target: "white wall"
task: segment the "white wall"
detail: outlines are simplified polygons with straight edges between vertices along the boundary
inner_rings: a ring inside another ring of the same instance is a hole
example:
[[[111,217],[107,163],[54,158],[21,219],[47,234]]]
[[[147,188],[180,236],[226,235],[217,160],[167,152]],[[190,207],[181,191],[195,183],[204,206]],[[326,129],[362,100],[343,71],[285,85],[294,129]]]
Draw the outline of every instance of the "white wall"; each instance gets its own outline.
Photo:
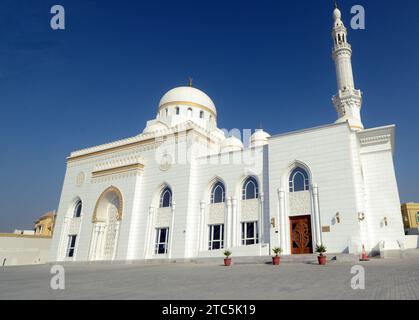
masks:
[[[21,237],[2,235],[0,237],[0,266],[2,266],[5,260],[5,266],[25,265],[39,264],[43,264],[47,262],[51,243],[51,238],[31,237]]]
[[[368,235],[370,243],[370,248],[374,251],[379,251],[379,242],[384,241],[385,250],[396,250],[400,249],[399,242],[403,242],[405,238],[401,212],[400,211],[400,201],[393,160],[393,149],[392,142],[394,138],[394,126],[372,129],[359,134],[362,144],[360,152],[361,156],[362,171],[365,183],[367,226],[368,224]],[[387,226],[385,223],[385,217],[387,220]]]
[[[270,207],[271,217],[278,221],[278,189],[282,188],[288,195],[289,188],[288,183],[289,175],[293,168],[293,164],[297,162],[307,166],[311,174],[311,184],[318,184],[321,226],[330,226],[330,233],[322,233],[323,242],[331,253],[339,253],[349,251],[350,238],[360,234],[357,218],[357,200],[355,192],[355,185],[353,161],[352,157],[353,149],[351,142],[352,133],[347,124],[339,124],[321,127],[273,137],[269,140],[269,157]],[[276,228],[271,230],[271,246],[280,246],[280,229],[277,222]],[[290,245],[289,204],[286,205],[287,227],[285,253],[290,251]],[[336,212],[340,212],[341,224],[335,221]]]

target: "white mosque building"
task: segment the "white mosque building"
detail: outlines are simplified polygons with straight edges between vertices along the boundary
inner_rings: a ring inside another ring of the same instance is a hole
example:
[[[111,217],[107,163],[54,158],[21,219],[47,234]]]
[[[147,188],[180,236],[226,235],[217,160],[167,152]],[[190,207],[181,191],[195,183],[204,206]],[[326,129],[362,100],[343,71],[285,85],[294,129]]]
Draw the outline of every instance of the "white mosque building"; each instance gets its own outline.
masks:
[[[50,254],[50,261],[119,261],[153,259],[185,259],[201,257],[221,257],[227,248],[236,256],[268,256],[274,247],[282,247],[285,255],[308,254],[314,252],[316,244],[324,244],[330,253],[359,253],[364,245],[369,253],[403,249],[404,234],[398,189],[393,161],[395,125],[365,129],[361,120],[362,92],[355,87],[351,63],[352,50],[347,37],[347,31],[341,19],[341,13],[337,7],[334,11],[333,42],[333,57],[336,68],[338,91],[332,100],[338,115],[337,122],[323,126],[272,136],[260,129],[250,137],[250,146],[245,148],[240,139],[226,136],[217,126],[217,110],[212,100],[203,92],[191,86],[179,87],[169,91],[161,98],[156,119],[150,120],[141,135],[73,152],[67,158],[67,167]]]

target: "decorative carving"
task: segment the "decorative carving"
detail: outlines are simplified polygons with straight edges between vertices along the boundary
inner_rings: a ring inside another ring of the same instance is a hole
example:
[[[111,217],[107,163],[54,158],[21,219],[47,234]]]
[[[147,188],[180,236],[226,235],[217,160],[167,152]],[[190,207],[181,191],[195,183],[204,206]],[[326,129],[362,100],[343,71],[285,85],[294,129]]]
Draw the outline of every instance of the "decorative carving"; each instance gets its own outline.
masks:
[[[293,230],[292,236],[293,242],[297,245],[301,252],[305,251],[304,250],[308,245],[310,241],[309,228],[308,224],[306,223],[301,222],[297,224],[296,224],[294,229]]]
[[[156,219],[156,223],[155,227],[160,228],[169,227],[170,225],[172,212],[172,208],[170,207],[166,207],[168,208],[158,208],[157,213]]]
[[[292,254],[307,254],[312,253],[313,247],[312,249],[311,228],[310,216],[302,216],[300,217],[295,217],[290,219],[291,229]]]
[[[311,198],[310,191],[303,191],[299,192],[289,193],[290,217],[291,216],[297,216],[301,215],[310,214],[311,212]]]
[[[69,228],[68,234],[77,234],[79,233],[81,220],[80,218],[71,218]]]
[[[92,172],[92,178],[102,177],[104,176],[131,171],[141,171],[144,167],[144,165],[140,163],[135,163],[137,164],[132,164],[123,166],[115,167]]]
[[[83,184],[85,180],[85,176],[84,172],[81,172],[77,175],[76,180],[76,185],[77,187],[81,187]]]
[[[171,167],[173,163],[173,160],[171,156],[167,153],[163,155],[160,161],[160,163],[159,167],[161,171],[168,171]]]
[[[114,173],[110,175],[103,176],[97,177],[92,178],[92,183],[101,183],[108,182],[116,180],[121,179],[138,176],[142,174],[142,171],[136,170],[138,171],[132,171],[120,173]]]
[[[122,220],[123,208],[123,198],[122,194],[119,189],[113,186],[112,186],[108,188],[107,188],[100,196],[96,203],[92,219],[93,224],[94,223],[98,222],[97,217],[97,211],[100,203],[102,199],[106,197],[109,193],[113,193],[117,196],[119,205],[117,209],[118,209],[117,221],[121,221]]]
[[[258,199],[251,199],[249,200],[242,200],[241,203],[241,222],[245,222],[258,221],[259,219],[259,203]]]
[[[386,143],[390,141],[391,141],[391,136],[389,133],[388,135],[384,135],[368,137],[360,139],[362,145],[369,145]]]
[[[218,203],[214,204],[210,204],[208,205],[209,213],[208,211],[209,216],[208,220],[208,224],[220,224],[224,223],[225,215],[225,203]]]

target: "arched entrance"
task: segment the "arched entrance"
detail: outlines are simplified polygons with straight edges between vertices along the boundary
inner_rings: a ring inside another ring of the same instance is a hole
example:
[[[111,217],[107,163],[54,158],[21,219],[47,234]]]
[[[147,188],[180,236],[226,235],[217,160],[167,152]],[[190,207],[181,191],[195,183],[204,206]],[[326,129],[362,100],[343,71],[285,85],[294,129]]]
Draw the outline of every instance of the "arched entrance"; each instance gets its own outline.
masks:
[[[119,232],[120,222],[122,218],[123,206],[123,201],[121,192],[116,187],[110,187],[103,192],[97,201],[93,215],[93,227],[90,254],[90,260],[114,260],[116,253],[117,243]]]
[[[289,194],[288,192],[289,210],[288,214],[289,216],[290,253],[294,255],[299,254],[309,254],[313,253],[313,231],[312,227],[313,223],[312,206],[312,200],[309,171],[306,167],[300,164],[295,164],[291,170],[289,176]]]

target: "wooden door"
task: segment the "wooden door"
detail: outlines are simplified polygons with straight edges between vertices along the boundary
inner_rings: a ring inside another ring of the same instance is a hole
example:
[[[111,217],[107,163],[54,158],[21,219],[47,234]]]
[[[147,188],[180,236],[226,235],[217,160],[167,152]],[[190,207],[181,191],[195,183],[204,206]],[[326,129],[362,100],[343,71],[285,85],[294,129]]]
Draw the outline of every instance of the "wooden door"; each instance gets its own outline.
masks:
[[[302,216],[298,217],[290,217],[291,239],[291,250],[292,254],[309,254],[313,253],[312,239],[311,222],[311,216]]]

